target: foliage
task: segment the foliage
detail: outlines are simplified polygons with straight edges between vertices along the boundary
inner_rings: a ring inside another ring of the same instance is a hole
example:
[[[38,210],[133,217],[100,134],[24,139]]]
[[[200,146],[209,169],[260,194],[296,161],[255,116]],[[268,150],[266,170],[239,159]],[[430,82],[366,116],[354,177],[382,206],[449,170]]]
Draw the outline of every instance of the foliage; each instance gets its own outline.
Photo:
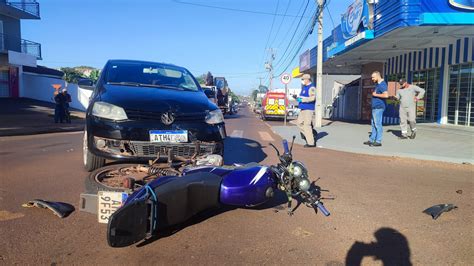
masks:
[[[264,86],[265,85],[260,85],[258,89],[259,93],[264,93],[268,92],[268,87]]]
[[[92,70],[92,71],[89,77],[94,83],[96,83],[100,75],[100,70],[96,69]]]
[[[252,91],[251,98],[252,99],[254,100],[252,101],[256,101],[257,97],[257,95],[259,92],[259,90],[255,89],[257,90]]]
[[[204,74],[201,75],[196,77],[197,82],[202,85],[203,84],[207,83],[205,81],[206,75]]]
[[[242,102],[241,101],[238,95],[237,95],[232,91],[230,91],[229,96],[231,96],[234,102],[238,103]]]
[[[64,72],[64,74],[63,78],[66,82],[71,83],[77,83],[79,79],[84,78],[84,76],[80,72],[73,68],[68,67],[64,67],[59,69],[63,72]]]

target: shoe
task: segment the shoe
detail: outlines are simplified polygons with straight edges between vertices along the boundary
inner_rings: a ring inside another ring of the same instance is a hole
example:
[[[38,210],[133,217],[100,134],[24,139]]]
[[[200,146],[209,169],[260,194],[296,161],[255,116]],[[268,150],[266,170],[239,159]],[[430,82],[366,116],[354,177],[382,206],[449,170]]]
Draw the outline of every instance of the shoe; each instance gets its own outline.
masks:
[[[410,134],[410,139],[415,139],[416,135],[416,131],[412,131],[411,136]]]
[[[369,140],[370,141],[367,141],[363,143],[365,145],[369,145],[370,147],[373,143],[373,142]]]
[[[409,137],[406,135],[401,135],[400,139],[406,139]]]
[[[369,145],[375,147],[380,147],[383,145],[381,143],[375,142],[373,144],[372,142],[372,145]]]
[[[305,143],[304,148],[307,148],[316,147],[316,144],[312,145],[306,144]]]

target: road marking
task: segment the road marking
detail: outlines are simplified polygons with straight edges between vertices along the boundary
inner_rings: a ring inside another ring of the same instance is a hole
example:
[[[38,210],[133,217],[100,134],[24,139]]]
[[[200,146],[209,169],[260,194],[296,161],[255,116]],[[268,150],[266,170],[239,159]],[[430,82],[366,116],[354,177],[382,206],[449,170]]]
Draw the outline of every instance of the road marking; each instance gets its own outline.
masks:
[[[263,141],[267,141],[271,142],[275,141],[268,132],[260,131],[258,131],[258,133],[260,137]]]
[[[243,136],[243,131],[241,130],[234,130],[230,136],[236,138],[242,138]]]

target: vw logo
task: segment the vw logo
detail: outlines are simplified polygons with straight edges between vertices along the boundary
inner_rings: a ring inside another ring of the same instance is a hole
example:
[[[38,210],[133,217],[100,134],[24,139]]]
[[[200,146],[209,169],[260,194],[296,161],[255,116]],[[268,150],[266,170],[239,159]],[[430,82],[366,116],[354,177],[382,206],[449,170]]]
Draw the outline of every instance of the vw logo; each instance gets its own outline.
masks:
[[[175,116],[170,112],[166,112],[161,115],[161,120],[164,125],[170,125],[174,122],[175,118]]]

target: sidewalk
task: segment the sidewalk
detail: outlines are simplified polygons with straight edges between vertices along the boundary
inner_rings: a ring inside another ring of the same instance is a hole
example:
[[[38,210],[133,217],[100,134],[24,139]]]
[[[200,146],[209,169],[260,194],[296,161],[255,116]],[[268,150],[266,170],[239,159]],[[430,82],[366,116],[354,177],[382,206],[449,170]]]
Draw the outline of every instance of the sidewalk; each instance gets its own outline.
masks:
[[[58,124],[54,123],[54,104],[46,102],[25,98],[12,99],[6,98],[0,98],[0,136],[30,135],[46,133],[61,132],[82,131],[85,123],[85,113],[80,111],[71,110],[71,123]]]
[[[358,124],[335,121],[317,129],[318,133],[318,147],[348,152],[372,155],[395,156],[400,157],[457,163],[469,163],[474,164],[474,128],[470,127],[447,126],[435,124],[417,124],[417,137],[413,140],[409,139],[403,140],[399,139],[400,131],[399,126],[384,126],[383,147],[370,147],[362,143],[368,139],[371,129],[370,125],[366,124]],[[282,126],[273,126],[271,130],[290,141],[293,135],[297,136],[294,143],[302,145],[306,144],[300,137],[298,128],[293,123],[286,127]]]

